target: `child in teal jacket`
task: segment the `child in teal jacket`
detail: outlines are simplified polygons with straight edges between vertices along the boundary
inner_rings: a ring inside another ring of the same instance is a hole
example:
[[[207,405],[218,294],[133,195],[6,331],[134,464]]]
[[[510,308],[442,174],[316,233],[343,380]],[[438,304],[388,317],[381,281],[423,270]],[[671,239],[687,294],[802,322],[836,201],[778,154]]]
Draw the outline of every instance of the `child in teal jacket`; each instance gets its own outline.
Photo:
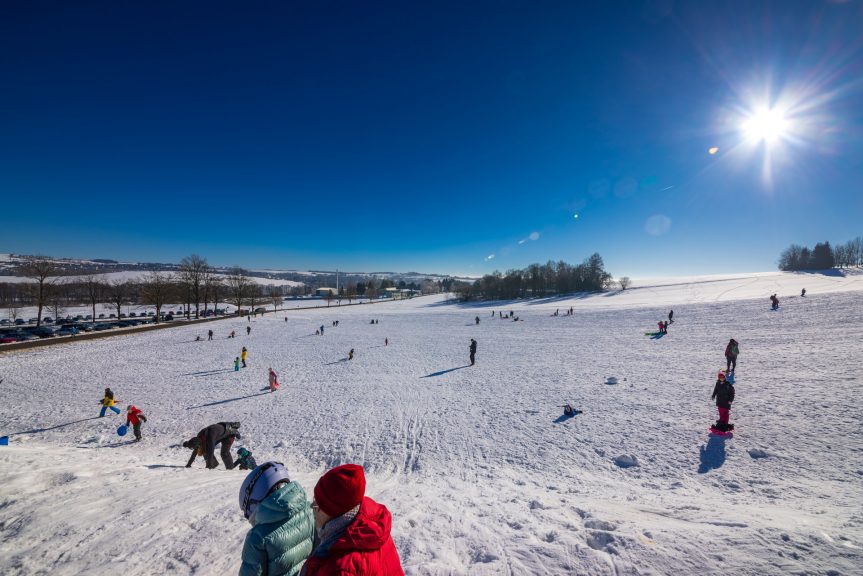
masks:
[[[240,489],[239,499],[241,509],[253,527],[246,536],[242,553],[242,564],[239,572],[240,576],[298,576],[306,559],[312,553],[315,528],[314,517],[310,504],[302,487],[296,482],[290,480],[287,470],[281,463],[266,462],[249,473]]]

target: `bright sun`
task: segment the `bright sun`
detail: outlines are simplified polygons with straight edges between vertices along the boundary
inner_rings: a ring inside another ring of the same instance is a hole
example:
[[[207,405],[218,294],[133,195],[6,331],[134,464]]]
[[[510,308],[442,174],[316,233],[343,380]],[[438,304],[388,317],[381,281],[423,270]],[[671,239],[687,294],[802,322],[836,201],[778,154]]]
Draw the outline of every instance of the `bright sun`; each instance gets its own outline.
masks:
[[[788,129],[788,122],[782,112],[776,109],[765,109],[758,110],[745,120],[742,126],[742,129],[749,139],[758,142],[763,141],[770,144],[787,135]]]

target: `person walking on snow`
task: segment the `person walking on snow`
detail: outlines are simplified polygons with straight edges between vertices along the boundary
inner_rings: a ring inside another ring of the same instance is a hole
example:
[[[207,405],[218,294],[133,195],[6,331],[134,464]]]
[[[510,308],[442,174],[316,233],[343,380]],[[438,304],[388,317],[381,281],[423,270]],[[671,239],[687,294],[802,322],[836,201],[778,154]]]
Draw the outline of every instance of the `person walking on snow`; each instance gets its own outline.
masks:
[[[733,338],[728,341],[725,351],[725,355],[727,362],[726,372],[734,373],[736,367],[736,363],[737,357],[739,353],[739,346],[737,341]]]
[[[806,289],[804,288],[802,288],[801,293],[801,297],[805,297],[806,293]]]
[[[385,337],[385,346],[388,346],[388,338]]]
[[[243,368],[247,367],[247,364],[248,352],[246,348],[247,347],[243,347],[241,352],[241,356],[242,366]]]
[[[247,326],[246,331],[247,329],[247,336],[250,335],[251,330],[251,326]]]
[[[668,319],[669,323],[673,323],[673,309],[669,311],[668,315]]]
[[[658,334],[663,334],[665,333],[663,321],[659,321],[658,324]]]
[[[211,328],[209,331],[208,329],[208,341],[213,340],[213,332]]]
[[[239,357],[235,357],[234,366],[234,371],[239,371],[240,369],[240,357],[238,356]]]
[[[127,416],[126,425],[132,425],[135,438],[135,441],[139,441],[142,439],[141,430],[142,423],[148,421],[140,409],[130,404],[127,408]]]
[[[772,304],[772,308],[773,310],[777,310],[779,306],[779,301],[776,295],[776,294],[772,295],[771,295],[770,299]]]
[[[348,358],[349,361],[353,359],[354,355],[354,350],[353,348],[349,351]]]
[[[470,363],[472,367],[475,363],[475,356],[477,348],[477,344],[476,340],[472,339],[471,338],[471,343],[469,348],[470,356]]]
[[[321,337],[324,333],[324,325],[321,325],[319,330],[320,330]]]
[[[102,407],[100,411],[99,418],[103,417],[108,409],[112,410],[114,413],[118,414],[122,413],[120,409],[116,408],[115,403],[114,394],[110,388],[105,388],[104,396],[100,403]]]
[[[269,369],[268,378],[269,386],[272,393],[279,389],[280,385],[278,381],[278,376],[276,372],[270,367]]]
[[[729,425],[730,408],[735,396],[735,390],[732,384],[727,381],[725,373],[720,370],[711,398],[716,400],[716,404],[719,414],[719,418],[715,427],[719,430],[724,432],[733,429],[733,425]]]
[[[475,319],[475,323],[477,326],[480,322],[480,320],[478,316],[476,316]]]
[[[214,450],[216,445],[221,444],[220,454],[225,466],[228,471],[234,467],[231,449],[233,442],[241,438],[238,430],[240,426],[240,422],[221,422],[209,426],[201,430],[196,436],[183,443],[183,447],[191,449],[192,453],[186,467],[190,468],[198,455],[203,456],[208,469],[218,468],[218,461],[215,457]]]

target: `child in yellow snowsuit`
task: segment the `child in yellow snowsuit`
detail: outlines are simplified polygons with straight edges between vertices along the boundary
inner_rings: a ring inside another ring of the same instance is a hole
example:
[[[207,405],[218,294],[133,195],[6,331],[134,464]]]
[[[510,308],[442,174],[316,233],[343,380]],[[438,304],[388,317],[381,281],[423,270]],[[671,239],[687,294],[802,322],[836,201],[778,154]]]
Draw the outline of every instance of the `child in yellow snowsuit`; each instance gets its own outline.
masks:
[[[99,417],[104,417],[106,410],[111,409],[115,414],[120,414],[121,410],[115,407],[115,402],[114,395],[110,388],[106,388],[104,398],[99,402],[102,406]]]

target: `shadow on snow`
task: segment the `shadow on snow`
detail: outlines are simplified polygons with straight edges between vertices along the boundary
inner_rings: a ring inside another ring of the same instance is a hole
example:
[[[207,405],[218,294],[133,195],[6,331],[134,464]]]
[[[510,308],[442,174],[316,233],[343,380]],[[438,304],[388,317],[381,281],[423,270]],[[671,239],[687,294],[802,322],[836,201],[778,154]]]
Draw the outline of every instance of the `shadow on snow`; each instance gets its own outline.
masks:
[[[261,392],[244,396],[218,401],[200,405],[187,408],[187,410],[191,410],[195,409],[223,404],[241,400],[263,395],[270,394],[268,390],[267,392]]]
[[[700,464],[698,470],[698,474],[703,474],[711,470],[720,468],[724,463],[726,459],[726,454],[725,445],[726,437],[714,435],[711,435],[706,445],[700,446]]]
[[[98,416],[93,416],[95,417],[86,418],[57,425],[49,427],[33,429],[26,431],[17,432],[8,434],[9,437],[19,435],[35,434],[52,430],[91,420],[95,420],[101,418]]]
[[[426,378],[439,376],[447,373],[466,368],[472,366],[469,364],[444,370],[433,373],[428,374],[424,376],[421,376],[421,378]]]

